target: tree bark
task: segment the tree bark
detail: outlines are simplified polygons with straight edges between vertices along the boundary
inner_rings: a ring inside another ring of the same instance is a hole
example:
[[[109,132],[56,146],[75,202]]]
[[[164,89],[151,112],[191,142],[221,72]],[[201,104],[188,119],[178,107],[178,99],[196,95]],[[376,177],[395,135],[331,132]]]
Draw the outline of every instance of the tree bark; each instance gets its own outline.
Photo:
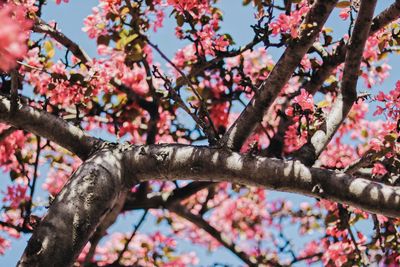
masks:
[[[51,205],[47,214],[42,220],[34,232],[17,266],[23,267],[48,266],[71,266],[99,224],[105,216],[111,212],[114,206],[125,191],[124,189],[132,187],[126,185],[124,179],[124,171],[121,159],[121,152],[122,146],[111,147],[107,147],[97,152],[78,168]]]
[[[146,146],[108,145],[88,159],[74,174],[50,207],[48,213],[35,230],[21,259],[18,266],[71,266],[104,216],[110,212],[121,194],[127,189],[140,182],[154,180],[184,180],[228,182],[262,187],[275,190],[295,193],[334,201],[391,217],[400,217],[400,188],[383,184],[334,171],[307,167],[299,161],[287,161],[236,153],[229,150],[185,145],[154,145]]]
[[[22,129],[52,141],[75,154],[84,160],[101,145],[102,141],[87,134],[79,128],[68,123],[62,119],[45,111],[39,110],[29,106],[19,104],[16,110],[12,112],[11,109],[11,101],[5,97],[0,96],[0,122],[6,123],[18,129]]]

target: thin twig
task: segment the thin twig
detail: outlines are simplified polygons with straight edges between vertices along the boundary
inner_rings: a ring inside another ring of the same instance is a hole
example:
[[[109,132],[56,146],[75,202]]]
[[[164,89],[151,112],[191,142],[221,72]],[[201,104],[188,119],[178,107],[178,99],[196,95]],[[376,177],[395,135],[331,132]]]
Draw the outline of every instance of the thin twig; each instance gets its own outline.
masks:
[[[134,228],[134,229],[131,235],[127,240],[125,244],[123,249],[119,252],[118,258],[116,259],[115,263],[119,263],[121,260],[123,256],[124,252],[126,252],[128,248],[130,243],[136,234],[141,225],[144,221],[148,213],[148,210],[145,210],[142,216]]]
[[[35,187],[38,176],[39,161],[40,157],[41,149],[42,149],[40,145],[41,141],[41,137],[39,136],[37,136],[37,143],[36,156],[34,166],[34,171],[32,180],[30,186],[29,184],[30,192],[30,197],[28,202],[25,216],[24,220],[24,224],[25,226],[28,221],[32,211],[33,200],[33,196],[35,191]]]
[[[11,87],[10,94],[11,98],[10,99],[11,105],[10,109],[12,115],[13,114],[17,111],[18,107],[18,75],[19,75],[17,70],[12,70],[10,76],[11,74]]]
[[[209,123],[209,127],[213,130],[208,133],[213,135],[212,136],[208,136],[212,139],[218,138],[218,136],[217,131],[209,113],[204,99],[203,98],[194,86],[193,84],[185,73],[180,69],[164,54],[158,46],[154,44],[149,40],[147,38],[147,43],[157,51],[163,59],[167,61],[181,76],[186,82],[193,92],[199,101],[201,106],[201,110],[205,113],[205,115],[207,118]]]

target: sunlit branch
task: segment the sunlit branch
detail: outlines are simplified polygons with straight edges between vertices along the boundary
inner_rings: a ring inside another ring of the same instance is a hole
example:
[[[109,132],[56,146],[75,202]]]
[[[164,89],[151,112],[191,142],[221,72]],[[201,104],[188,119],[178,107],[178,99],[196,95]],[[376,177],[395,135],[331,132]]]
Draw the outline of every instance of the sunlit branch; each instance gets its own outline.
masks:
[[[324,127],[313,135],[311,139],[311,146],[304,146],[304,149],[300,149],[298,157],[301,161],[310,165],[316,160],[325,148],[347,116],[357,98],[357,84],[361,62],[365,45],[368,38],[376,3],[376,0],[363,0],[362,2],[348,46],[348,52],[346,55],[342,81],[341,80],[340,91],[336,98],[331,110],[327,117]]]
[[[314,2],[301,27],[300,37],[291,42],[281,57],[268,77],[261,85],[258,91],[239,117],[223,137],[221,144],[234,150],[239,150],[247,138],[262,119],[264,115],[290,78],[303,57],[312,45],[319,34],[329,15],[337,3],[335,0],[323,1],[319,0]]]
[[[298,161],[287,161],[236,153],[228,150],[214,148],[167,144],[163,145],[135,146],[124,144],[106,144],[82,164],[72,176],[67,184],[53,202],[48,213],[37,227],[18,266],[43,266],[57,259],[57,263],[63,266],[72,264],[103,218],[109,214],[120,198],[121,194],[137,183],[155,180],[167,181],[184,180],[222,182],[228,182],[300,194],[350,205],[374,213],[378,213],[390,217],[400,217],[400,188],[329,170],[307,167]],[[31,264],[38,261],[38,265]]]
[[[259,186],[270,189],[301,194],[318,198],[322,198],[357,207],[373,213],[383,214],[390,217],[398,217],[400,213],[398,208],[400,204],[400,188],[383,184],[366,179],[356,177],[343,173],[323,169],[307,167],[298,161],[290,161],[245,155],[240,154],[226,150],[182,145],[154,145],[152,146],[140,146],[134,147],[126,155],[124,164],[131,167],[128,176],[132,179],[142,181],[154,180],[155,176],[162,180],[184,180],[188,179],[196,181],[228,182],[248,185]]]
[[[321,67],[313,73],[310,80],[306,82],[303,86],[310,94],[314,95],[322,86],[325,80],[327,80],[332,73],[340,64],[344,62],[347,49],[346,44],[342,40],[331,55],[327,56],[322,55],[323,59],[323,63]],[[398,0],[374,18],[371,27],[369,34],[371,36],[376,33],[395,20],[399,18],[400,14],[400,0]],[[280,157],[283,146],[283,139],[286,131],[293,122],[290,118],[281,118],[277,132],[272,139],[270,147],[268,147],[268,154]],[[287,99],[283,107],[287,106],[290,99]],[[391,52],[390,48],[387,52]],[[396,49],[392,50],[396,52]],[[386,50],[382,51],[386,53]]]

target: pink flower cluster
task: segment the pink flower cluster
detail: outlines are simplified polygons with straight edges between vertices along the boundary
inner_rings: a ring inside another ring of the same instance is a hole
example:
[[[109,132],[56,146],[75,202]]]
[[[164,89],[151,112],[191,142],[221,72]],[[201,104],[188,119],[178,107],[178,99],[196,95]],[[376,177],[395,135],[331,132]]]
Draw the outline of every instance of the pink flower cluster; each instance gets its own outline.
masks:
[[[3,170],[8,171],[12,169],[18,169],[19,165],[18,161],[16,157],[16,152],[24,147],[26,142],[27,138],[22,131],[15,131],[6,138],[0,142],[0,163]],[[0,133],[6,130],[10,127],[0,123]]]
[[[392,119],[396,122],[400,117],[400,82],[399,80],[396,84],[395,88],[388,93],[386,95],[384,92],[380,91],[378,95],[376,96],[376,100],[380,101],[385,106],[378,106],[376,112],[375,110],[374,115],[379,115],[385,113],[385,115]]]
[[[106,13],[98,8],[99,7],[94,7],[92,10],[92,14],[85,18],[84,23],[85,26],[81,29],[85,32],[87,32],[88,36],[93,39],[98,37],[107,33],[107,28]]]
[[[27,185],[19,184],[18,185],[17,183],[7,187],[7,191],[5,192],[1,192],[5,195],[4,196],[2,200],[3,202],[8,203],[9,207],[16,209],[20,207],[20,205],[29,200],[29,196],[27,195],[26,194],[28,189]]]
[[[326,167],[333,168],[342,169],[346,167],[352,163],[357,159],[357,155],[354,148],[352,146],[340,143],[340,138],[336,138],[331,142],[329,143],[327,147],[321,155],[320,158],[322,165]]]
[[[310,7],[308,6],[306,1],[302,1],[301,6],[299,9],[294,11],[289,15],[282,13],[278,16],[277,20],[272,22],[270,25],[272,32],[273,35],[277,35],[281,33],[290,33],[291,37],[293,38],[297,38],[299,33],[299,25],[301,22],[306,13],[309,11]]]
[[[293,118],[294,124],[288,127],[285,133],[285,145],[284,152],[288,153],[292,152],[298,149],[302,146],[307,142],[308,131],[309,130],[299,126],[304,125],[309,125],[313,122],[313,118],[311,115],[314,110],[314,103],[313,96],[306,91],[306,90],[302,88],[299,95],[296,96],[292,101],[292,105],[286,108],[285,113],[288,116]],[[288,88],[285,89],[288,90]]]
[[[314,105],[313,96],[306,91],[306,90],[302,88],[300,91],[300,94],[293,99],[293,104],[298,104],[301,108],[302,111],[314,111]],[[294,116],[294,110],[293,105],[287,108],[285,112],[287,116]]]
[[[199,262],[194,252],[186,253],[182,252],[178,254],[174,253],[177,244],[176,240],[159,232],[157,232],[148,235],[137,233],[129,244],[129,249],[124,253],[121,261],[124,265],[128,265],[153,266],[178,267],[192,266],[198,264]],[[128,237],[129,236],[119,233],[114,233],[110,238],[103,246],[97,248],[97,253],[100,265],[104,265],[108,263],[113,263],[118,257],[118,252],[122,250]],[[80,259],[85,258],[81,254]]]
[[[26,8],[12,4],[0,4],[0,59],[0,70],[8,71],[16,66],[16,60],[23,58],[27,52],[27,39],[29,36],[29,32],[32,22],[26,18]]]
[[[205,9],[210,9],[209,0],[167,0],[167,4],[171,6],[175,9],[179,11],[179,12],[190,11],[196,8],[200,10]]]
[[[9,248],[11,246],[11,242],[8,240],[0,236],[0,255],[4,255],[7,248]]]
[[[67,3],[70,1],[68,0],[56,0],[56,4],[58,5],[62,3],[61,2]]]

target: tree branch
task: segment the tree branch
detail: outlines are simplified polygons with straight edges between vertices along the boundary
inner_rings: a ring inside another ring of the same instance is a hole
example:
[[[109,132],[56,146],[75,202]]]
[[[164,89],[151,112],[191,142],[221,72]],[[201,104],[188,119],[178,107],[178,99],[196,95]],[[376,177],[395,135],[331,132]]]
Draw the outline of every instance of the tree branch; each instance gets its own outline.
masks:
[[[378,213],[390,217],[400,217],[400,188],[341,173],[323,169],[309,168],[298,161],[288,161],[245,155],[222,149],[184,145],[161,145],[139,146],[107,144],[82,164],[74,174],[50,207],[48,213],[36,228],[31,238],[18,266],[70,266],[83,248],[100,222],[113,208],[123,192],[138,183],[153,180],[183,180],[227,182],[256,186],[330,200],[349,205],[374,213]]]
[[[343,41],[336,49],[334,55],[328,58],[324,62],[320,69],[313,75],[310,81],[306,84],[304,88],[311,94],[315,94],[322,85],[323,83],[339,65],[345,61],[346,53],[348,49]],[[370,37],[395,20],[399,18],[400,14],[400,0],[396,0],[392,5],[383,11],[373,19],[369,35]]]
[[[310,80],[304,84],[303,88],[313,95],[320,89],[324,82],[339,65],[344,62],[347,50],[346,44],[342,41],[335,50],[334,54],[331,56],[325,57],[322,66],[316,71],[312,75]],[[373,20],[369,34],[371,36],[376,33],[395,20],[399,18],[400,14],[400,0],[396,0],[396,2],[376,16]],[[283,149],[283,138],[288,127],[292,124],[292,120],[290,119],[281,118],[277,132],[271,140],[271,144],[268,148],[268,154],[276,157],[280,157]],[[285,102],[288,103],[289,99]]]
[[[22,129],[47,139],[65,148],[78,156],[82,159],[86,159],[92,151],[94,151],[102,141],[87,134],[77,127],[69,124],[62,119],[53,115],[26,105],[18,104],[18,109],[14,112],[11,111],[11,105],[10,100],[0,95],[0,122],[8,124],[18,129]]]
[[[395,0],[395,1],[392,5],[387,8],[374,18],[371,28],[371,34],[374,34],[395,20],[399,19],[400,13],[400,0]]]
[[[68,182],[54,200],[49,209],[47,214],[35,229],[21,258],[17,265],[18,267],[27,266],[31,267],[48,266],[71,266],[99,224],[111,212],[123,193],[126,192],[124,188],[130,188],[132,184],[128,185],[124,183],[125,171],[121,163],[121,157],[124,146],[107,145],[101,150],[100,150],[82,164],[71,177]]]
[[[181,188],[177,188],[172,191],[166,196],[166,193],[161,192],[150,197],[144,197],[140,194],[136,193],[132,193],[128,194],[125,204],[123,208],[124,211],[142,209],[156,209],[160,208],[165,207],[169,205],[175,204],[180,202],[202,190],[207,188],[215,183],[209,182],[192,182],[187,185]]]
[[[180,205],[171,205],[167,208],[173,212],[189,221],[201,229],[205,231],[214,238],[222,245],[229,250],[249,266],[258,266],[254,258],[250,258],[245,252],[241,251],[239,247],[235,245],[232,241],[225,237],[216,229],[207,222],[202,216],[194,214],[185,207]]]
[[[74,54],[74,56],[81,60],[82,64],[86,64],[91,61],[90,57],[87,54],[81,47],[66,36],[61,32],[52,27],[45,22],[45,21],[38,17],[36,17],[35,24],[34,24],[32,29],[34,32],[46,34],[50,36],[56,40],[58,42],[64,46]]]
[[[319,130],[311,137],[311,144],[307,144],[301,148],[298,158],[304,163],[312,165],[325,148],[347,116],[357,98],[357,90],[356,90],[360,67],[364,49],[369,33],[371,26],[374,11],[377,0],[362,0],[360,8],[348,46],[348,51],[346,55],[342,81],[341,82],[341,89],[326,120],[324,129]]]
[[[128,151],[124,157],[124,166],[131,166],[127,170],[129,179],[144,181],[154,180],[157,176],[162,180],[181,180],[190,179],[196,181],[228,182],[248,185],[259,186],[275,190],[296,193],[313,197],[327,199],[356,207],[374,213],[378,213],[390,217],[400,217],[400,188],[345,174],[328,170],[315,168],[309,168],[298,161],[289,161],[244,155],[226,150],[182,145],[154,145],[152,146],[137,146]]]
[[[300,37],[291,42],[277,63],[267,79],[263,82],[253,98],[235,122],[227,132],[222,139],[222,145],[235,150],[239,150],[244,142],[263,118],[264,113],[267,111],[284,86],[289,80],[293,73],[303,57],[312,45],[319,34],[329,15],[337,3],[337,0],[327,0],[329,1],[316,0],[307,15],[301,27]]]

